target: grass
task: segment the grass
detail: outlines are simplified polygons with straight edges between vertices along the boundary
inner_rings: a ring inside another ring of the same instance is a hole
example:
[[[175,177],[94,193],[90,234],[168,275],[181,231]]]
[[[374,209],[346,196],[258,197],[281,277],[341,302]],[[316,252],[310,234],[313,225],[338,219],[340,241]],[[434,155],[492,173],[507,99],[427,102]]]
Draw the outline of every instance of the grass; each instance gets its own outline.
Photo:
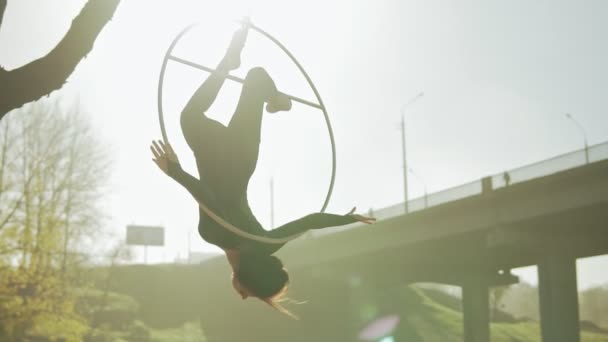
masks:
[[[463,331],[462,314],[455,305],[442,305],[443,299],[434,295],[428,296],[424,290],[414,287],[406,287],[401,293],[401,310],[399,314],[401,318],[400,327],[395,334],[395,341],[422,342],[463,342]],[[537,342],[541,340],[540,326],[538,322],[532,321],[523,321],[514,323],[491,323],[491,342]],[[179,327],[168,329],[151,329],[149,341],[160,342],[202,342],[206,341],[204,334],[197,321],[190,321]],[[608,342],[608,335],[583,331],[581,335],[581,342]]]
[[[396,341],[444,342],[463,341],[463,331],[462,314],[457,310],[442,305],[425,295],[424,291],[411,286],[406,291],[412,291],[404,297],[407,298],[420,297],[413,304],[410,311],[402,312],[402,327],[396,336]],[[530,321],[512,323],[491,323],[491,342],[537,342],[541,340],[540,326],[538,322]],[[589,332],[581,332],[581,342],[608,342],[608,335]]]
[[[159,330],[151,329],[151,341],[156,342],[202,342],[206,341],[206,340],[198,322],[188,322],[180,327],[176,328]]]

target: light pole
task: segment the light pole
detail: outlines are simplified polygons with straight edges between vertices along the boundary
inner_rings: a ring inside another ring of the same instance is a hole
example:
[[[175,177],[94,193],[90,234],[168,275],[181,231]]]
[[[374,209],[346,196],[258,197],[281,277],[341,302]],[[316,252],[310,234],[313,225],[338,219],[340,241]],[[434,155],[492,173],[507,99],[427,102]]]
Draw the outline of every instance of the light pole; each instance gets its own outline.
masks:
[[[571,121],[575,123],[576,127],[577,125],[581,131],[583,135],[584,141],[584,147],[586,164],[589,164],[589,155],[588,150],[587,135],[585,130],[583,126],[577,121],[572,117],[570,113],[565,113],[566,118],[570,119]]]
[[[272,177],[270,180],[270,228],[273,229],[274,229],[274,182]]]
[[[403,105],[400,110],[401,114],[401,125],[402,147],[403,174],[404,199],[404,213],[408,214],[408,193],[407,170],[406,147],[406,139],[405,116],[405,109],[423,96],[424,96],[424,92],[421,92],[415,96]]]
[[[428,206],[428,197],[427,186],[423,178],[415,172],[414,171],[412,168],[408,168],[409,172],[415,176],[422,184],[424,188],[424,208],[426,209]]]
[[[187,264],[190,264],[191,262],[191,236],[192,230],[188,230],[187,238],[188,248],[187,260]]]

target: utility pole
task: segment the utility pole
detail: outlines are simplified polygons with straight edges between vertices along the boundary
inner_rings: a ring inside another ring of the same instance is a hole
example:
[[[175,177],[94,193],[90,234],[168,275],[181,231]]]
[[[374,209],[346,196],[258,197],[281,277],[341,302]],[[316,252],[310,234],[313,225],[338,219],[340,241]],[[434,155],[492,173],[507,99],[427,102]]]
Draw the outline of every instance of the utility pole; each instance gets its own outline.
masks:
[[[404,199],[404,213],[407,214],[409,210],[408,207],[408,187],[407,174],[408,172],[406,154],[406,138],[405,115],[405,111],[406,107],[410,105],[419,99],[424,96],[424,92],[421,92],[415,96],[401,107],[401,124],[402,146],[403,170],[403,177]]]
[[[426,209],[428,206],[428,194],[426,182],[424,180],[418,173],[414,172],[413,168],[408,168],[409,172],[413,174],[416,178],[417,177],[421,184],[423,185],[424,189],[424,208]]]
[[[187,263],[190,264],[191,262],[191,235],[192,231],[190,230],[188,230],[187,242],[188,244],[188,257],[187,255],[188,260]]]
[[[407,169],[406,149],[405,126],[405,120],[402,114],[401,122],[401,126],[402,148],[402,152],[403,174],[403,182],[404,204],[404,213],[407,214],[408,212],[408,192]]]
[[[274,182],[272,177],[270,180],[270,225],[271,229],[274,229]]]
[[[580,130],[583,136],[584,140],[584,148],[586,164],[589,164],[589,157],[588,148],[587,135],[586,131],[582,125],[576,120],[572,117],[570,113],[565,113],[565,116],[573,122]]]

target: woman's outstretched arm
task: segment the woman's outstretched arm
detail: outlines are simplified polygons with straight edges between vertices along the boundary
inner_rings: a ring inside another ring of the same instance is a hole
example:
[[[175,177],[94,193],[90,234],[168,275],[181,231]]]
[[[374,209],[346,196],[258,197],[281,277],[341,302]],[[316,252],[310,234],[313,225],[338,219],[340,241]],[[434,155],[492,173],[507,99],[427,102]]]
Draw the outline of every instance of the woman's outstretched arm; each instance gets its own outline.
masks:
[[[355,209],[354,207],[350,212],[345,215],[341,215],[324,213],[314,213],[288,223],[273,230],[268,232],[268,235],[272,237],[285,237],[301,233],[313,229],[319,229],[340,226],[358,222],[370,224],[374,222],[375,218],[368,217],[357,214],[354,213]]]
[[[209,192],[201,181],[183,170],[175,153],[169,144],[165,144],[161,141],[153,141],[150,147],[154,156],[153,160],[162,171],[170,177],[186,188],[195,199],[200,202],[206,203],[212,199],[212,194]]]

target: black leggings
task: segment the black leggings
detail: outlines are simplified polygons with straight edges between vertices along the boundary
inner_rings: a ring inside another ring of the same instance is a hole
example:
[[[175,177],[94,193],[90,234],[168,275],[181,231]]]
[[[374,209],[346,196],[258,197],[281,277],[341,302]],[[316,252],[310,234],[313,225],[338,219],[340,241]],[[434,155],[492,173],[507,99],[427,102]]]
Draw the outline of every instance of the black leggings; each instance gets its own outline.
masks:
[[[216,98],[225,80],[226,73],[222,71],[212,72],[194,94],[182,112],[181,117],[181,128],[186,141],[195,156],[201,179],[219,192],[239,197],[246,193],[248,183],[255,169],[258,159],[262,117],[265,103],[278,93],[273,81],[264,69],[258,67],[250,70],[245,79],[237,107],[227,127],[212,119],[208,118],[205,114]]]

